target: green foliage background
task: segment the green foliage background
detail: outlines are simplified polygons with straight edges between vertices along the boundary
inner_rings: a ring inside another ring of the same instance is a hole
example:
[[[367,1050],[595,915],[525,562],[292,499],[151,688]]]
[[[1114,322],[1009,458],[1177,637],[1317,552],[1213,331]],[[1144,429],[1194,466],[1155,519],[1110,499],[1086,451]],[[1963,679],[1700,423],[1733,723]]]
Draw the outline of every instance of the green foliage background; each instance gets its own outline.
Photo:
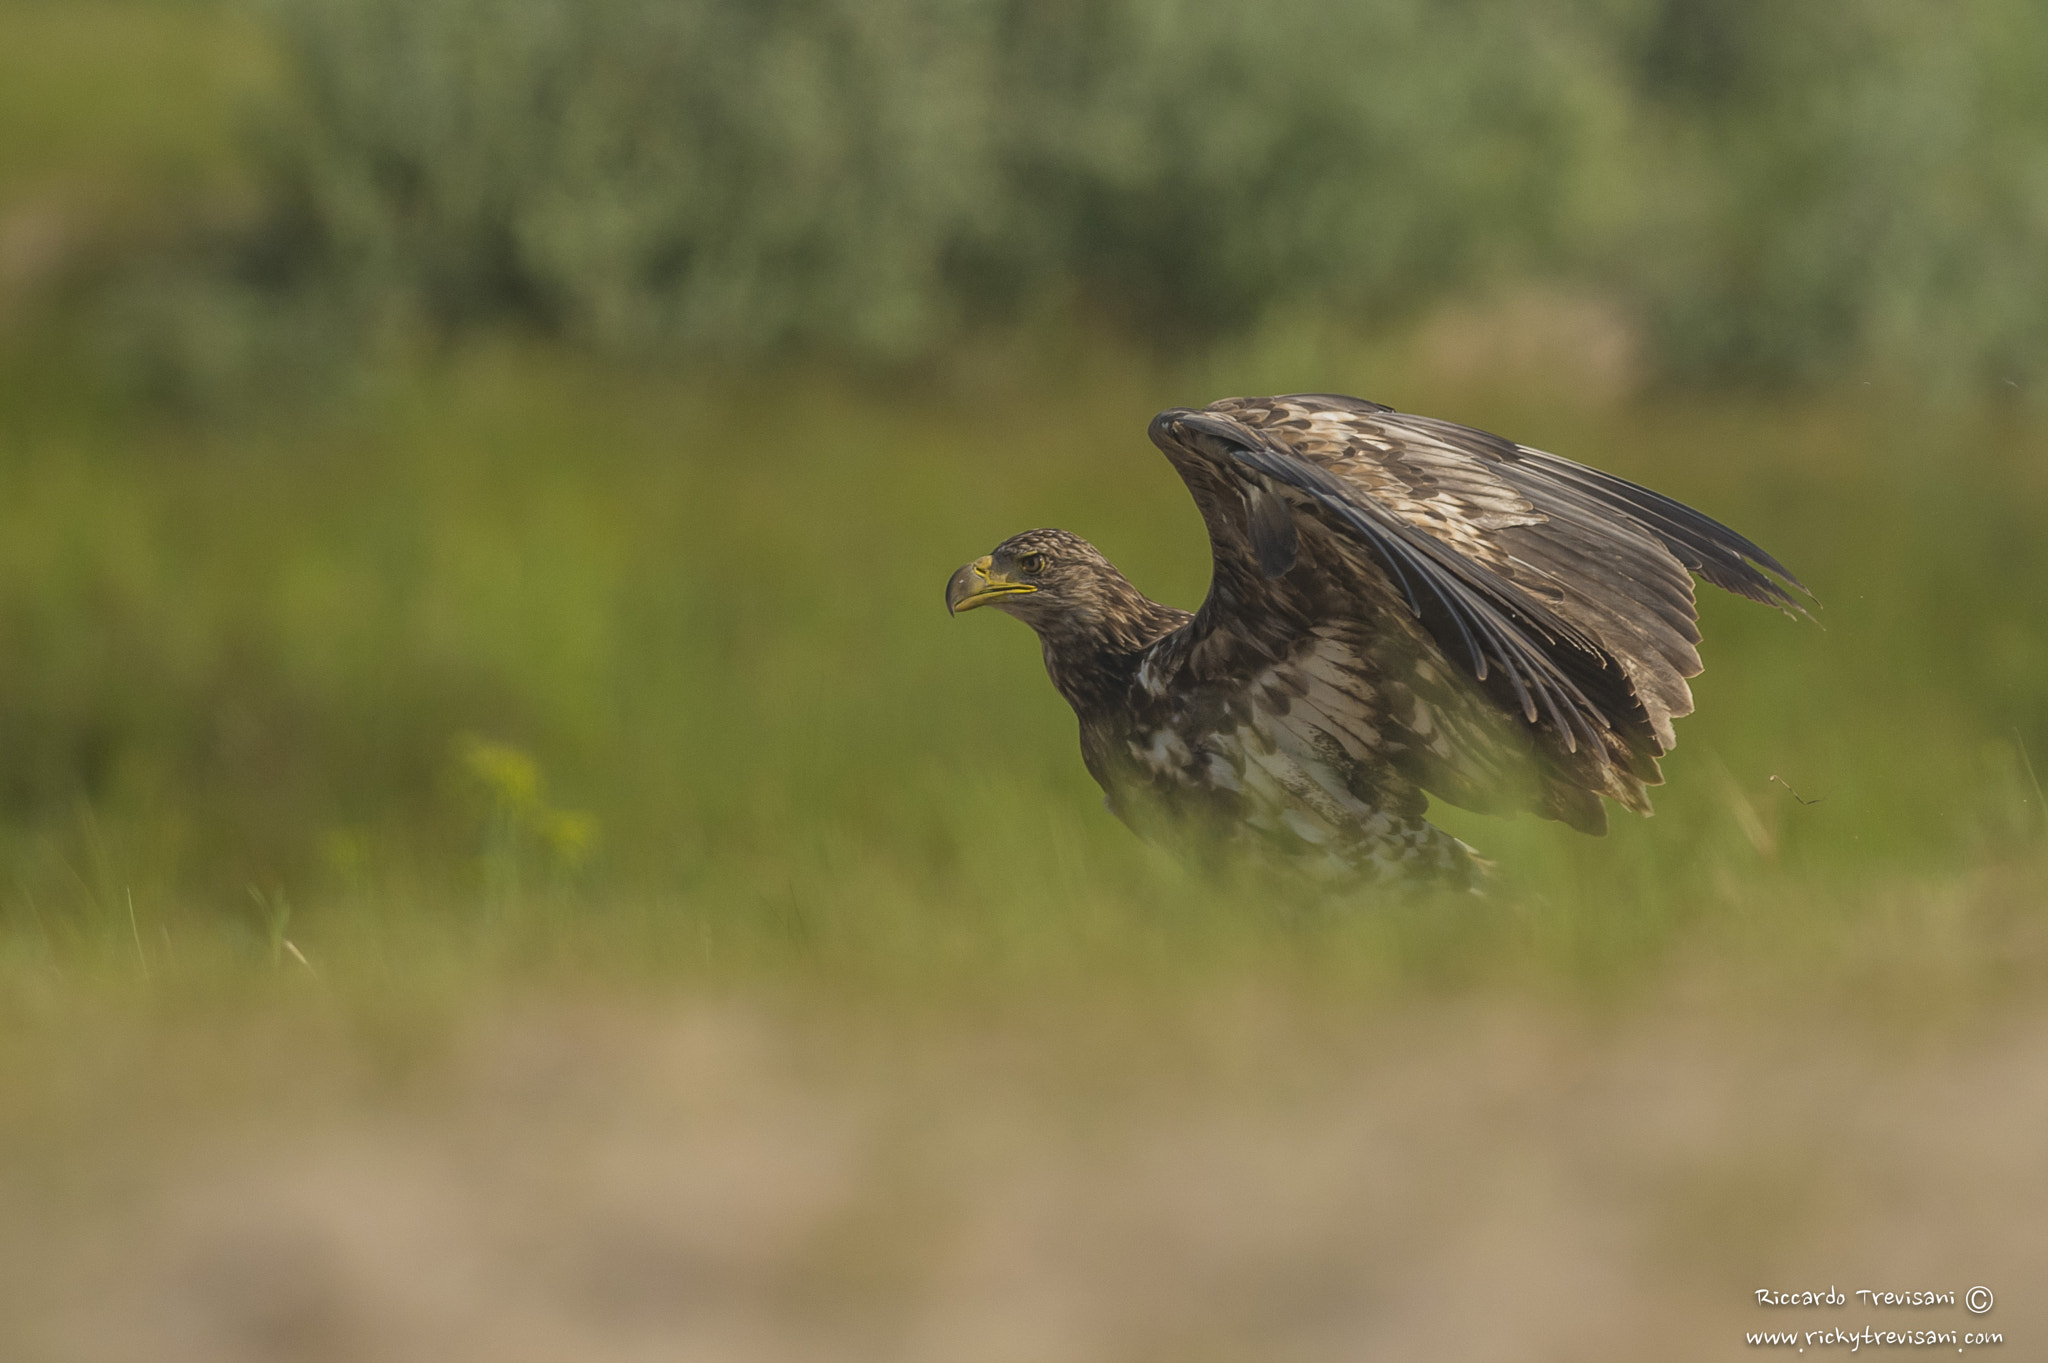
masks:
[[[1763,0],[1283,0],[1255,6],[1205,0],[270,0],[258,12],[283,68],[259,119],[252,203],[159,274],[160,307],[135,310],[156,380],[174,387],[316,357],[342,332],[461,331],[511,322],[614,354],[752,358],[794,350],[882,364],[927,361],[968,333],[1084,321],[1168,355],[1306,322],[1382,338],[1435,305],[1538,279],[1602,297],[1644,334],[1652,370],[1670,378],[1785,386],[1880,374],[1913,388],[2036,387],[2048,324],[2048,18],[2025,0],[1784,6]]]

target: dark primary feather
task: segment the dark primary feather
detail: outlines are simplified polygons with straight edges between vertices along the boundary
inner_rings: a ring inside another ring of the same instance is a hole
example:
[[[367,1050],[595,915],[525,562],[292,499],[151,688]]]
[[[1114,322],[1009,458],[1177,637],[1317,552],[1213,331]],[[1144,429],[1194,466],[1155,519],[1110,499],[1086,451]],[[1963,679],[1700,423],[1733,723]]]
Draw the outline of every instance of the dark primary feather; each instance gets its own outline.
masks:
[[[1597,506],[1634,517],[1654,533],[1681,563],[1714,586],[1804,616],[1806,608],[1764,569],[1805,593],[1805,586],[1783,564],[1742,535],[1672,499],[1628,481],[1540,451],[1517,447],[1521,460],[1547,475],[1560,498],[1574,493]]]

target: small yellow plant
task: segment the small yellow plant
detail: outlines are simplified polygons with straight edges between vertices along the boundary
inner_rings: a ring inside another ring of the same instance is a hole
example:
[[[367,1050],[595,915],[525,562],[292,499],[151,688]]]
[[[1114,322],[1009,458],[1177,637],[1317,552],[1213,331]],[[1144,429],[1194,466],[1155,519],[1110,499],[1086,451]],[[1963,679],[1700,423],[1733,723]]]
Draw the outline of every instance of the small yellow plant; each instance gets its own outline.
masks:
[[[482,788],[491,803],[484,832],[484,859],[487,881],[496,889],[516,893],[531,848],[544,848],[550,868],[558,875],[570,873],[588,861],[599,836],[598,820],[587,812],[559,809],[548,804],[544,777],[535,758],[517,747],[465,734],[456,740],[456,758],[465,772]]]

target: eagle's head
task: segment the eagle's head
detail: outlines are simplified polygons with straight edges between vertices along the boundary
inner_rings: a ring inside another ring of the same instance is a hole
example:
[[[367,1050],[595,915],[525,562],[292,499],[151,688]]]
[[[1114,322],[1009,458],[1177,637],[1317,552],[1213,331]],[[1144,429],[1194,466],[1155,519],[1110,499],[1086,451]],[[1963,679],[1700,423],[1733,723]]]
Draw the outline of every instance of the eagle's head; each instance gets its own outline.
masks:
[[[949,580],[946,596],[949,612],[957,613],[990,604],[1034,625],[1077,606],[1091,605],[1105,579],[1123,583],[1122,577],[1092,545],[1071,533],[1055,529],[1036,529],[1017,534],[996,547],[993,552],[961,567]]]
[[[1128,651],[1147,645],[1186,617],[1147,599],[1093,546],[1075,534],[1056,529],[1035,529],[1013,536],[982,557],[959,568],[947,583],[946,603],[953,614],[991,604],[1031,626],[1051,647],[1075,646]]]

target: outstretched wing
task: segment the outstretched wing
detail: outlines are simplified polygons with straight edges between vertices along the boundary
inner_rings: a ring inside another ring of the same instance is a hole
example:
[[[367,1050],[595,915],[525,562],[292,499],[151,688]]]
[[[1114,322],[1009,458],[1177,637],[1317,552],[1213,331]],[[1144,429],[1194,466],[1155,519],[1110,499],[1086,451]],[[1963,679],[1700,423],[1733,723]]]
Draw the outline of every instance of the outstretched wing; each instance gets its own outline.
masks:
[[[1656,758],[1675,743],[1670,721],[1693,706],[1685,680],[1700,670],[1692,571],[1725,589],[1796,612],[1798,580],[1758,546],[1690,508],[1625,481],[1470,428],[1329,394],[1223,400],[1200,411],[1172,409],[1155,418],[1150,433],[1188,484],[1209,528],[1216,568],[1209,597],[1176,650],[1198,680],[1254,676],[1276,666],[1328,680],[1321,718],[1334,707],[1372,716],[1381,757],[1428,791],[1478,809],[1530,808],[1594,832],[1605,826],[1600,794],[1647,812],[1644,785],[1660,781]],[[1504,778],[1516,757],[1535,759],[1535,784]]]

